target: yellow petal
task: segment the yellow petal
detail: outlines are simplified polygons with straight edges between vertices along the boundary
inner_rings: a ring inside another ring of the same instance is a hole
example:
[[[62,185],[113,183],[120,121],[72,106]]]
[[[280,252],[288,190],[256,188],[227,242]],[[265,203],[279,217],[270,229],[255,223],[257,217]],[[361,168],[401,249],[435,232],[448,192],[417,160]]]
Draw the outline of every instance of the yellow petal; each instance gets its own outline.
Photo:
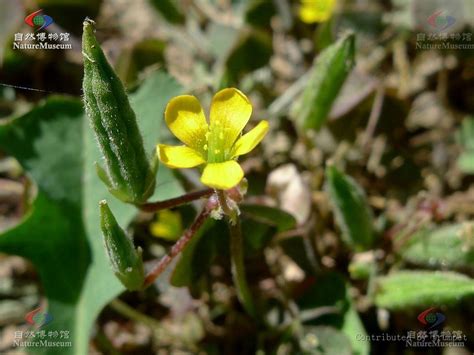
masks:
[[[209,149],[209,162],[222,162],[229,158],[230,150],[243,129],[249,120],[252,112],[252,107],[248,98],[240,91],[234,88],[227,88],[216,93],[212,100],[210,112],[210,134],[208,143]],[[214,160],[214,152],[216,156]]]
[[[201,177],[201,181],[203,184],[213,188],[220,189],[229,189],[237,185],[242,179],[244,175],[243,171],[239,164],[235,160],[232,160],[221,163],[211,163],[206,165],[203,172]]]
[[[208,131],[208,127],[202,107],[196,97],[189,95],[181,95],[170,100],[165,111],[165,120],[169,128],[175,136],[185,144],[194,149],[203,152],[203,148],[206,143],[206,134]]]
[[[302,21],[309,24],[319,22],[325,22],[331,17],[335,3],[335,0],[302,0],[300,9],[299,14]]]
[[[156,221],[152,222],[149,229],[151,234],[156,237],[162,238],[168,240],[173,241],[177,240],[180,236],[182,232],[182,225],[181,216],[178,212],[174,212],[170,210],[162,210],[158,212]]]
[[[269,121],[261,120],[258,125],[238,139],[233,149],[233,153],[232,158],[242,155],[246,154],[255,148],[255,147],[264,137],[268,131],[269,127]]]
[[[160,144],[157,147],[157,153],[159,158],[162,163],[171,168],[189,168],[197,166],[206,162],[200,154],[200,153],[186,146],[172,146]]]

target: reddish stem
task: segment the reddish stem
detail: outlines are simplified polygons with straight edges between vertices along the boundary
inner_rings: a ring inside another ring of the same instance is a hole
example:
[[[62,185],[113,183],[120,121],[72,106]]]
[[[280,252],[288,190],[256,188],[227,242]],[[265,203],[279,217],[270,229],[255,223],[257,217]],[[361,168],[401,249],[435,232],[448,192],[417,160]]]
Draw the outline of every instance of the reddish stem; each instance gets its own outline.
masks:
[[[166,255],[160,260],[156,264],[146,277],[144,283],[144,288],[145,288],[152,284],[156,278],[158,278],[176,256],[180,254],[203,224],[214,208],[217,207],[217,200],[215,197],[211,197],[207,202],[206,205],[200,213],[196,218],[190,228],[186,230],[180,238],[172,247],[168,254]]]
[[[178,197],[162,201],[148,203],[138,206],[142,210],[148,212],[153,212],[164,209],[175,207],[198,199],[204,197],[211,195],[213,193],[213,189],[203,189],[205,190],[194,191]]]

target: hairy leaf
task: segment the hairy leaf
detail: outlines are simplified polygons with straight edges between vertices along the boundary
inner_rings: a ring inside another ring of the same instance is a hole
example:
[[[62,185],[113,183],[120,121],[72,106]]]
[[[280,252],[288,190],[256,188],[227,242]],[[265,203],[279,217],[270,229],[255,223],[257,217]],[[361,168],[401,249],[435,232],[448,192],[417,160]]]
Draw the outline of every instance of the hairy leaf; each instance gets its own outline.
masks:
[[[302,129],[313,129],[318,130],[323,126],[326,121],[331,108],[344,82],[354,65],[355,51],[355,38],[354,34],[348,34],[332,45],[326,48],[315,60],[310,75],[308,83],[302,94],[301,98],[296,102],[292,112],[293,117]]]
[[[333,166],[328,166],[326,169],[327,185],[329,194],[334,210],[336,221],[343,234],[343,240],[350,246],[354,248],[358,251],[370,248],[374,241],[373,214],[368,204],[363,190],[352,178],[340,172]]]
[[[375,300],[377,306],[392,309],[400,309],[410,307],[416,307],[438,305],[447,305],[456,303],[465,297],[470,296],[474,296],[474,280],[462,274],[451,272],[408,271],[399,271],[378,279],[378,290]]]
[[[91,327],[97,315],[107,302],[123,290],[108,264],[101,236],[98,203],[101,199],[108,199],[118,222],[122,225],[127,225],[135,213],[134,207],[119,202],[111,196],[96,174],[94,163],[102,158],[83,112],[81,100],[64,97],[51,97],[28,113],[0,127],[0,148],[17,159],[37,185],[37,195],[29,211],[20,224],[0,234],[0,251],[25,257],[32,261],[38,271],[48,303],[48,311],[54,320],[46,326],[46,330],[70,330],[71,348],[39,348],[34,350],[45,353],[87,354]],[[168,99],[180,93],[180,87],[163,73],[157,73],[148,80],[132,98],[132,106],[136,110],[140,128],[150,136],[145,139],[147,150],[152,151],[158,137],[157,121]],[[163,198],[179,195],[182,190],[165,168],[160,174],[170,182],[157,187],[155,195]],[[159,81],[169,85],[155,85]]]

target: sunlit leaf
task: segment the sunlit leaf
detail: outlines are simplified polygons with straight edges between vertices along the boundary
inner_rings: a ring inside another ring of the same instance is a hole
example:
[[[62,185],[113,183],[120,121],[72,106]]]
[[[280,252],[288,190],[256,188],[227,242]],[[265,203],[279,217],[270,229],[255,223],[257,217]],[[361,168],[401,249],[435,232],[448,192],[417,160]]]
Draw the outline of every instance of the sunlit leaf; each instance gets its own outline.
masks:
[[[370,248],[374,241],[373,214],[366,200],[365,193],[355,180],[339,171],[333,166],[326,167],[327,187],[336,218],[337,223],[342,232],[343,240],[350,246],[359,251]]]
[[[447,305],[454,304],[469,296],[474,296],[474,280],[462,274],[451,272],[408,271],[400,271],[381,277],[378,281],[378,289],[375,300],[377,306],[392,309],[400,309],[410,307],[422,307],[436,305]]]
[[[0,148],[17,159],[37,185],[37,194],[30,210],[21,223],[0,235],[0,251],[19,255],[31,260],[39,274],[48,302],[48,312],[55,318],[45,329],[52,330],[70,330],[71,348],[39,348],[34,350],[42,353],[87,354],[91,327],[101,309],[123,289],[113,273],[106,258],[100,230],[98,202],[103,199],[108,200],[119,223],[125,227],[137,211],[133,207],[119,202],[111,196],[96,174],[94,163],[102,158],[82,109],[82,102],[78,99],[63,97],[52,97],[28,113],[5,125],[0,125]],[[159,130],[155,112],[162,112],[169,98],[180,93],[181,88],[164,74],[159,73],[150,78],[135,95],[132,104],[136,111],[140,127],[145,133],[146,148],[151,151],[158,138]],[[166,186],[158,186],[154,194],[160,198],[179,195],[182,191],[178,184],[174,181]]]
[[[292,116],[300,127],[303,129],[311,128],[317,130],[323,126],[326,121],[332,106],[346,78],[354,65],[355,57],[355,38],[354,34],[348,34],[340,39],[335,43],[324,50],[315,60],[310,72],[309,81],[300,98],[295,104],[292,110]]]

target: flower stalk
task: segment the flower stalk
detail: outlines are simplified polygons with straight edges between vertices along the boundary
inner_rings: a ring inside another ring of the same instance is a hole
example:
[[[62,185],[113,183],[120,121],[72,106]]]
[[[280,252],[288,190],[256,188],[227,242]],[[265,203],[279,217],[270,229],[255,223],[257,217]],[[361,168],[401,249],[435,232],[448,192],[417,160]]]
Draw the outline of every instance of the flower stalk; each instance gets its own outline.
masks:
[[[233,279],[237,292],[238,297],[245,309],[251,316],[255,317],[256,315],[254,304],[252,298],[245,274],[243,247],[243,242],[240,219],[238,215],[234,223],[229,219],[230,243],[231,265],[231,270]]]
[[[240,217],[237,205],[232,200],[232,205],[230,205],[226,195],[226,192],[222,190],[216,190],[216,194],[218,198],[219,204],[223,212],[227,215],[230,234],[230,244],[231,266],[232,277],[237,291],[237,296],[247,312],[254,317],[256,316],[255,308],[247,281],[245,273],[244,261],[243,242]]]
[[[144,282],[143,287],[145,288],[151,285],[162,273],[177,255],[179,255],[189,243],[197,232],[201,227],[209,216],[212,210],[217,207],[217,203],[216,199],[211,196],[208,200],[205,206],[200,213],[196,218],[191,226],[184,233],[173,246],[168,254],[166,255],[160,260],[157,263],[150,271],[146,276]]]
[[[167,209],[179,206],[196,200],[205,197],[209,196],[215,191],[212,189],[204,189],[202,190],[194,191],[175,198],[170,199],[162,201],[152,202],[143,204],[138,206],[142,211],[149,212],[155,212],[160,210]]]

